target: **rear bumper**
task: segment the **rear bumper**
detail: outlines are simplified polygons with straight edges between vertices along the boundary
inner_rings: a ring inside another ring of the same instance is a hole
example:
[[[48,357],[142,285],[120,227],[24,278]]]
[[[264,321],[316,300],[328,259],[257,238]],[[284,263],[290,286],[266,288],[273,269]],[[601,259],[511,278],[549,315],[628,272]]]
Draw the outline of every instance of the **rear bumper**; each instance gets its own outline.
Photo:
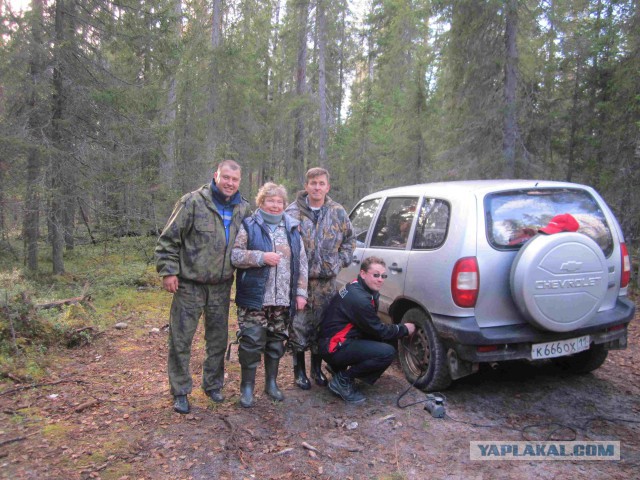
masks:
[[[585,326],[570,332],[552,332],[540,330],[529,324],[523,324],[484,328],[479,327],[475,317],[452,317],[432,315],[432,321],[440,337],[447,346],[454,349],[460,359],[474,362],[493,362],[522,359],[531,359],[531,344],[543,343],[589,335],[593,344],[604,344],[606,349],[624,349],[627,345],[627,324],[633,319],[635,312],[635,303],[624,297],[619,297],[614,309],[600,312]],[[478,352],[477,346],[498,345],[498,351]],[[607,329],[624,324],[624,328],[610,331]]]

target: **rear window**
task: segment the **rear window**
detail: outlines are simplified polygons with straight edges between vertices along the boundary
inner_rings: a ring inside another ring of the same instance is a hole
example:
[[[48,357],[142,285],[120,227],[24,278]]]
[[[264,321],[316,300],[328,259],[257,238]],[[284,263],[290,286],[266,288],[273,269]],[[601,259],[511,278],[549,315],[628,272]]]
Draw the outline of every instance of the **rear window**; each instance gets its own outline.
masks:
[[[439,247],[444,243],[447,233],[450,216],[450,207],[448,203],[442,200],[430,198],[425,198],[419,214],[413,246],[414,249],[434,249]]]
[[[497,249],[516,249],[537,233],[539,229],[547,225],[555,215],[570,213],[578,222],[580,226],[578,232],[589,236],[600,246],[607,257],[613,252],[612,234],[603,213],[595,199],[587,191],[571,189],[533,189],[504,192],[488,195],[485,199],[485,207],[487,234],[490,243]]]

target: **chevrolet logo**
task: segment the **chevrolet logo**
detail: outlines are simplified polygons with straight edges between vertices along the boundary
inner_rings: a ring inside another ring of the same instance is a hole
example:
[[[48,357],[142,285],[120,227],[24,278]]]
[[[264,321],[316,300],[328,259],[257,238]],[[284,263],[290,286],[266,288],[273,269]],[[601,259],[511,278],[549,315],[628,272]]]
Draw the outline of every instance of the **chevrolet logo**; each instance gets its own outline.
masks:
[[[578,271],[580,270],[582,266],[582,262],[574,261],[570,261],[563,263],[560,268],[561,271],[574,272]]]

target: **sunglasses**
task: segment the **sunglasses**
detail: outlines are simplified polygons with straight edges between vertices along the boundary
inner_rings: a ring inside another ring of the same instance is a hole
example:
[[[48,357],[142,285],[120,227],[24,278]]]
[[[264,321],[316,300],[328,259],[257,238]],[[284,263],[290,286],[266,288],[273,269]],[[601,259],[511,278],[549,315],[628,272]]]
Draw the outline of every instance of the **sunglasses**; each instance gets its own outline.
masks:
[[[372,273],[374,274],[370,274],[375,278],[381,278],[385,279],[389,276],[386,274]]]

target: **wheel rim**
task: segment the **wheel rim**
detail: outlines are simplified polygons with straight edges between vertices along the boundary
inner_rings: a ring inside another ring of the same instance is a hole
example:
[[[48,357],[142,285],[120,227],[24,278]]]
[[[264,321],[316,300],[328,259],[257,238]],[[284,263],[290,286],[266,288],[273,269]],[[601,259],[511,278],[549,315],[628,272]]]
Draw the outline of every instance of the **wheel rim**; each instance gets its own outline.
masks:
[[[425,374],[428,370],[430,359],[430,346],[428,338],[426,334],[422,328],[417,328],[414,334],[410,338],[406,345],[406,350],[405,357],[407,365],[416,378]]]

